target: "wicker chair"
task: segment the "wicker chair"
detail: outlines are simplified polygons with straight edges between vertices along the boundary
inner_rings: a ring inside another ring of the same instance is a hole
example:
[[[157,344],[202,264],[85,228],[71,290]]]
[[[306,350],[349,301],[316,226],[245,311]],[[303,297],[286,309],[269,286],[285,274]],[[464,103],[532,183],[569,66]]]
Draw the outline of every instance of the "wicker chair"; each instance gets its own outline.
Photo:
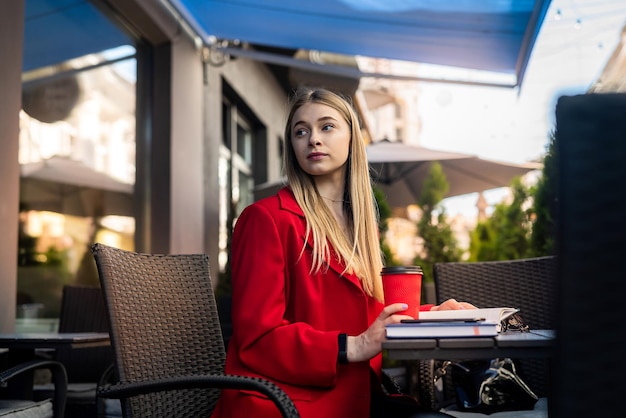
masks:
[[[64,364],[68,377],[68,388],[65,414],[66,418],[93,416],[97,415],[96,390],[97,384],[106,370],[113,362],[112,347],[94,347],[75,349],[69,348],[56,351],[54,359]],[[108,323],[101,289],[97,286],[67,285],[63,287],[59,325],[59,332],[108,332]],[[110,400],[107,402],[120,402]]]
[[[623,311],[624,301],[624,269],[623,258],[626,251],[626,223],[623,218],[626,211],[626,195],[623,191],[626,183],[626,142],[623,137],[626,130],[626,94],[622,93],[589,94],[560,97],[556,108],[558,171],[558,209],[556,245],[559,255],[558,292],[559,298],[556,354],[550,418],[587,417],[620,418],[626,416],[623,396],[626,392],[626,381],[624,373],[624,349],[626,342]]]
[[[51,360],[32,360],[8,368],[0,372],[0,416],[5,417],[46,417],[63,418],[65,406],[67,389],[67,375],[64,367],[62,363]],[[12,379],[22,379],[21,384],[24,378],[32,379],[31,374],[38,369],[48,369],[51,373],[52,381],[54,385],[54,390],[52,397],[38,402],[29,399],[23,401],[23,394],[19,392],[20,400],[10,395],[16,394],[14,389],[10,387]],[[8,391],[9,396],[5,396],[4,391]]]
[[[215,407],[221,389],[242,389],[260,392],[272,400],[284,417],[300,417],[293,403],[279,387],[263,379],[224,374],[225,350],[209,270],[208,256],[204,255],[164,255],[135,253],[95,243],[91,249],[95,258],[109,318],[111,339],[120,383],[99,388],[98,395],[107,398],[121,398],[124,417],[163,416],[190,417],[209,416]]]
[[[436,289],[436,295],[438,303],[450,298],[469,301],[480,307],[490,307],[509,306],[519,308],[522,316],[531,329],[554,329],[556,325],[555,311],[556,265],[556,258],[552,256],[502,261],[445,263],[438,263],[434,265],[434,277]]]
[[[519,308],[521,316],[531,329],[556,329],[556,302],[555,298],[557,259],[552,256],[503,261],[436,263],[433,268],[436,291],[437,304],[451,298],[470,302],[479,307],[495,307],[506,306]],[[543,359],[524,359],[517,361],[519,374],[538,396],[543,397],[547,396],[549,388],[549,374],[547,361]],[[420,362],[420,381],[419,388],[421,397],[435,407],[437,403],[434,398],[432,383],[433,362]]]
[[[59,332],[99,332],[103,333],[109,331],[104,301],[101,289],[96,286],[66,285],[63,289],[59,326]],[[105,371],[113,362],[113,356],[111,346],[97,347],[83,348],[76,350],[58,350],[55,359],[64,364],[68,375],[69,392],[73,383],[98,382]]]

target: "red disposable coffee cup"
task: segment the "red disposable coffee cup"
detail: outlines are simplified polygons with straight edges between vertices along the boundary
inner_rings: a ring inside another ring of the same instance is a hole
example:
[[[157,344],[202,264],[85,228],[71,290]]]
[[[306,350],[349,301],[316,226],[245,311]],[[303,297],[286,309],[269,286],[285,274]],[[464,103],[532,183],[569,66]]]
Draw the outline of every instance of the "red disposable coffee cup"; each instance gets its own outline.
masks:
[[[389,267],[384,267],[381,272],[384,292],[385,306],[395,303],[404,303],[408,305],[407,309],[403,311],[397,312],[397,314],[406,314],[418,320],[419,316],[421,295],[421,288],[423,273],[420,266],[391,266]]]

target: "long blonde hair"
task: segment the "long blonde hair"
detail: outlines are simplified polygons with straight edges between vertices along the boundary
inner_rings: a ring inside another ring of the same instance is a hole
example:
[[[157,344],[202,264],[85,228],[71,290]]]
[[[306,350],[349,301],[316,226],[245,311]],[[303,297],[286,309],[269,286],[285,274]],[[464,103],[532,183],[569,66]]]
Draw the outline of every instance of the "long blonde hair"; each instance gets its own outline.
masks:
[[[364,291],[378,300],[383,301],[382,284],[380,274],[383,265],[379,242],[378,213],[372,188],[364,142],[358,118],[349,100],[329,90],[301,88],[294,93],[291,99],[291,107],[285,127],[285,137],[284,167],[289,185],[295,196],[297,202],[304,212],[307,223],[307,237],[312,233],[314,242],[312,272],[320,271],[331,257],[329,243],[345,266],[347,272],[353,272],[360,278]],[[322,199],[311,176],[302,169],[297,161],[291,141],[291,134],[294,113],[306,103],[314,103],[326,105],[338,111],[351,128],[351,140],[347,164],[344,194],[344,209],[348,217],[349,237],[342,233],[336,220]]]

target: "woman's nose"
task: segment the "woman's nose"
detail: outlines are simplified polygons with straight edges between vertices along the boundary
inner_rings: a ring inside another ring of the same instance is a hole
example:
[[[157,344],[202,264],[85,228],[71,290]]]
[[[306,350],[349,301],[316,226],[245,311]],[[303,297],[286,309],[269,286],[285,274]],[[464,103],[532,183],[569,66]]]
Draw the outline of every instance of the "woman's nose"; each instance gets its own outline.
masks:
[[[312,131],[309,138],[309,143],[312,147],[313,146],[321,144],[321,140],[319,139],[319,135],[316,131]]]

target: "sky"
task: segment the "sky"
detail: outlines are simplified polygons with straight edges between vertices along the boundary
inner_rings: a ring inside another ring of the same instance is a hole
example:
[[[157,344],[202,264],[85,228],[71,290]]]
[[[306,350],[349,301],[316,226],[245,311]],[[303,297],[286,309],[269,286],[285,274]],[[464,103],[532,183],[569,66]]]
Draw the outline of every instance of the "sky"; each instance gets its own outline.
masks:
[[[421,83],[420,112],[423,125],[419,144],[434,149],[462,152],[493,160],[516,163],[540,160],[545,153],[549,134],[554,128],[556,100],[563,95],[584,94],[598,78],[620,39],[622,29],[626,23],[626,0],[553,0],[543,23],[532,53],[521,89],[469,86],[440,83]],[[477,193],[447,199],[443,202],[449,215],[461,214],[468,217],[476,217]],[[496,189],[483,194],[491,206],[506,197],[506,189]]]

